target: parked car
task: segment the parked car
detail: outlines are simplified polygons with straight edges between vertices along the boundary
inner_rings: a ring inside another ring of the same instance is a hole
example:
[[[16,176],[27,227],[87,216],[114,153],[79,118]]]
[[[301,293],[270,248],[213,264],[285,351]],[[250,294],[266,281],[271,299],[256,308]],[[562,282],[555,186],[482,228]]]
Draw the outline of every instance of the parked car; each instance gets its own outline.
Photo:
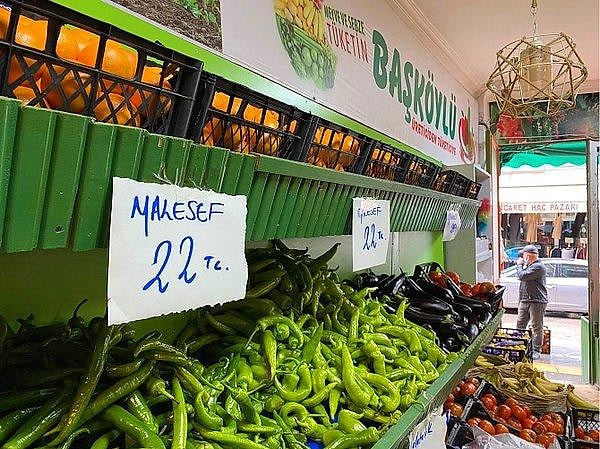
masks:
[[[518,255],[519,251],[523,249],[526,246],[518,246],[516,247],[506,248],[504,252],[505,252],[505,254],[506,266],[510,266],[515,265],[518,259]],[[535,245],[540,251],[541,247],[539,245]]]
[[[547,311],[567,312],[588,313],[588,261],[579,259],[546,258],[541,259],[547,270],[546,285],[548,292],[548,304]],[[505,308],[517,308],[518,304],[520,280],[516,277],[517,266],[511,266],[501,272],[500,284],[507,286],[503,296],[503,303]]]

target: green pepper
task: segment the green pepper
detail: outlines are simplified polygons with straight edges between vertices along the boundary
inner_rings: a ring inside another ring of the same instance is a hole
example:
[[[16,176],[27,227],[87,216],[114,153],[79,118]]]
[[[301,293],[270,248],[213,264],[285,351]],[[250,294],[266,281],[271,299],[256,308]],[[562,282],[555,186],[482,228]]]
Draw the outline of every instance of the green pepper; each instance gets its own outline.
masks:
[[[173,413],[174,417],[173,424],[173,439],[171,449],[185,449],[188,430],[188,419],[184,394],[178,377],[174,376],[172,383],[173,396],[175,397],[175,401],[173,401]]]
[[[309,364],[311,363],[316,353],[322,337],[324,332],[323,327],[323,322],[314,331],[310,339],[305,344],[302,350],[300,358],[303,361]]]
[[[252,299],[259,298],[264,296],[277,287],[282,281],[285,277],[276,277],[270,280],[265,281],[258,284],[251,289],[246,291],[245,299]]]
[[[382,375],[370,373],[364,373],[360,372],[360,375],[370,384],[385,392],[387,394],[378,396],[382,406],[382,411],[387,412],[392,412],[397,409],[400,401],[400,394],[397,387],[386,377]]]
[[[322,269],[336,254],[337,250],[341,244],[337,242],[333,247],[320,256],[313,260],[308,263],[307,267],[312,275],[314,275]]]
[[[341,396],[341,390],[338,388],[333,388],[330,393],[328,402],[329,408],[329,416],[333,419],[335,418],[339,404],[339,403]]]
[[[268,380],[274,380],[275,374],[277,367],[277,343],[275,338],[271,330],[265,329],[262,333],[261,337],[261,341],[263,353],[265,359],[267,371],[267,376]]]
[[[300,443],[297,439],[295,435],[292,431],[292,429],[276,410],[273,413],[273,417],[282,430],[283,437],[286,445],[286,449],[305,449],[305,446]]]
[[[103,319],[100,326],[89,361],[85,371],[82,375],[75,397],[67,414],[61,420],[61,431],[49,445],[54,446],[63,442],[77,427],[87,406],[91,399],[104,368],[108,353],[111,347],[111,343],[119,330],[114,326],[108,326],[105,320]]]
[[[309,398],[302,401],[302,404],[307,407],[313,407],[319,404],[329,397],[331,391],[340,384],[336,382],[332,382],[317,392]]]
[[[298,402],[306,399],[312,390],[311,372],[309,366],[305,363],[301,363],[297,370],[299,381],[297,389],[293,390],[283,387],[276,376],[275,379],[275,386],[280,396],[285,400],[291,402]]]
[[[223,425],[223,419],[219,416],[211,411],[206,407],[203,399],[204,395],[204,391],[200,391],[195,395],[194,404],[195,416],[199,423],[209,429],[215,430],[219,430]]]
[[[138,391],[140,390],[136,390],[129,395],[126,401],[127,410],[147,425],[149,429],[156,433],[158,433],[159,430],[152,413],[143,395]]]
[[[362,350],[367,356],[373,360],[373,369],[375,373],[381,375],[385,376],[386,374],[385,358],[381,352],[377,344],[374,341],[370,340],[364,345],[363,344]]]
[[[362,389],[357,381],[357,377],[350,352],[347,346],[342,346],[342,379],[346,390],[351,400],[359,409],[366,406],[371,401],[371,395],[366,391]]]
[[[253,263],[248,266],[248,271],[249,275],[257,273],[263,270],[273,264],[277,262],[276,261],[275,259],[270,258],[268,259],[263,259]]]
[[[241,434],[233,434],[220,431],[200,430],[202,437],[208,440],[223,444],[227,446],[234,447],[237,449],[265,449],[264,445],[253,442],[253,441],[243,437]]]
[[[95,440],[90,449],[108,449],[110,444],[116,439],[118,438],[121,433],[121,431],[117,429],[113,429],[103,434]]]
[[[247,422],[256,424],[260,424],[260,418],[259,414],[252,404],[249,396],[247,392],[241,388],[237,387],[228,387],[231,392],[233,399],[239,404],[241,412],[243,417]]]
[[[147,391],[152,395],[162,395],[170,399],[170,400],[174,400],[174,397],[167,391],[165,382],[160,378],[151,374],[147,379],[144,385]]]
[[[30,407],[17,410],[0,418],[0,444],[7,438],[23,424],[27,421],[27,419],[33,415],[40,407]]]
[[[140,443],[140,446],[151,449],[165,449],[164,444],[157,434],[151,431],[143,422],[132,415],[120,406],[115,405],[111,405],[103,412],[103,419],[111,423],[116,427],[124,432],[132,438]]]
[[[193,354],[197,352],[202,348],[211,344],[219,342],[221,340],[222,336],[218,334],[214,333],[210,333],[201,336],[191,341],[185,345],[183,352],[187,354]]]
[[[379,437],[379,433],[375,427],[369,427],[368,429],[348,435],[345,435],[335,440],[323,448],[326,449],[348,449],[372,444],[378,441]]]
[[[366,430],[366,426],[355,417],[351,411],[345,410],[340,410],[338,417],[338,428],[347,434],[357,432],[364,430]]]

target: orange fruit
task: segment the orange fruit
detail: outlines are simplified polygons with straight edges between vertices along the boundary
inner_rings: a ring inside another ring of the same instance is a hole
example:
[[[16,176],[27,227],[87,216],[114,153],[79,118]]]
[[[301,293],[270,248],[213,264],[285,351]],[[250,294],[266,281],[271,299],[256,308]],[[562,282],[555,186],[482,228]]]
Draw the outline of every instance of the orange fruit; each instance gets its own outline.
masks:
[[[40,82],[41,88],[47,103],[52,109],[57,109],[69,111],[75,113],[82,113],[90,100],[89,97],[91,89],[91,85],[87,84],[85,88],[86,95],[83,94],[81,85],[77,80],[72,71],[63,77],[58,86],[51,86],[53,80],[48,70],[44,69]],[[89,79],[89,75],[80,72],[81,83],[85,83]],[[56,72],[61,73],[65,70],[59,67],[55,67]]]
[[[21,85],[14,88],[13,93],[17,99],[21,101],[25,104],[27,104],[36,98],[35,91],[30,87]]]
[[[132,93],[130,100],[134,107],[143,115],[147,117],[153,115],[157,112],[158,94],[150,90],[128,87],[127,90]],[[156,87],[160,86],[162,67],[145,66],[143,70],[141,80],[142,82]],[[165,114],[170,110],[171,102],[165,95],[160,96],[161,105],[160,114]],[[163,89],[172,90],[167,80],[163,80],[162,85]]]
[[[31,22],[30,24],[21,26],[21,22],[22,16],[19,21],[19,24],[16,31],[15,40],[20,45],[38,50],[44,50],[46,41],[46,33],[45,24],[40,22]],[[10,64],[8,76],[8,83],[11,84],[21,77],[24,73],[23,70],[16,57],[13,57]],[[32,58],[23,58],[27,67],[31,67],[35,64],[36,60]],[[42,73],[38,70],[33,76],[33,82],[37,81]],[[31,84],[31,79],[24,80],[22,84]]]
[[[9,23],[11,14],[11,11],[1,6],[0,7],[0,39],[5,39],[6,37]]]
[[[134,120],[135,126],[139,126],[139,119],[137,116],[137,112],[134,107],[129,104],[123,96],[115,93],[109,93],[102,99],[94,109],[94,115],[97,120],[105,122],[121,124],[121,125],[130,124],[134,115],[136,116]]]
[[[74,36],[81,52],[89,43],[95,42],[97,47],[99,40],[99,36],[91,32],[77,27],[74,27],[70,29],[71,34]]]
[[[101,68],[106,72],[128,79],[132,79],[135,74],[135,65],[132,65],[130,51],[126,50],[122,45],[115,41],[109,40],[107,41]],[[97,41],[90,41],[80,53],[77,59],[82,64],[91,67],[95,67],[99,46]]]
[[[72,33],[69,29],[63,26],[60,31],[56,46],[56,53],[60,58],[70,60],[75,60],[78,58],[80,51],[76,35]]]

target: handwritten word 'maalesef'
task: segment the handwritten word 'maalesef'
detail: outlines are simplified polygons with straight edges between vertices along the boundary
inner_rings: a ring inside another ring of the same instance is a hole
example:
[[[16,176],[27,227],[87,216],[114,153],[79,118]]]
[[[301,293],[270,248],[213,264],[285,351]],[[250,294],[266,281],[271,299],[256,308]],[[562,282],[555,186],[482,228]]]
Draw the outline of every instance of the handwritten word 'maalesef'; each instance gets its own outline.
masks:
[[[165,220],[172,221],[196,221],[204,223],[213,220],[213,215],[220,215],[224,214],[224,204],[220,202],[212,202],[204,203],[194,200],[183,202],[176,201],[172,202],[166,198],[162,198],[158,195],[151,199],[148,195],[141,198],[137,194],[133,198],[130,218],[143,217],[144,221],[144,228],[145,236],[148,237],[150,222]]]
[[[363,221],[363,218],[371,216],[378,216],[382,213],[382,209],[379,205],[368,209],[358,208],[358,209],[357,213],[360,220],[361,225]]]

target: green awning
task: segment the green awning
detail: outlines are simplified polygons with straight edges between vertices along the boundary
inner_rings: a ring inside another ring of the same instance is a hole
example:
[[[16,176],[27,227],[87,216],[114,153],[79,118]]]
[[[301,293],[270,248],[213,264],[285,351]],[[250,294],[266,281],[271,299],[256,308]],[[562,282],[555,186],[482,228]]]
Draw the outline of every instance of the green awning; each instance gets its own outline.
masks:
[[[526,165],[533,167],[537,167],[548,164],[557,167],[569,163],[579,166],[586,164],[586,152],[587,150],[586,141],[575,141],[548,143],[544,144],[514,145],[502,145],[500,149],[500,160],[501,166],[516,168]]]

